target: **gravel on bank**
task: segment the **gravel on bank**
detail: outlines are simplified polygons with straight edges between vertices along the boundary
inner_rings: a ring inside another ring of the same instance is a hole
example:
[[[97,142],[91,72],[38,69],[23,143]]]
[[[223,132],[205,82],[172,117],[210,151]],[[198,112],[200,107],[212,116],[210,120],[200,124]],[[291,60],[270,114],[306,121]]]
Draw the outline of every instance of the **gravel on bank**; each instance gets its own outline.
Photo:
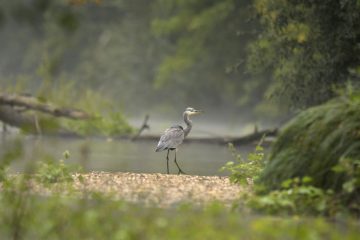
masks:
[[[119,173],[97,172],[90,172],[92,173],[74,174],[74,188],[79,191],[86,191],[99,192],[111,194],[116,198],[131,202],[147,204],[166,207],[183,203],[204,204],[216,201],[230,205],[239,198],[241,193],[245,191],[244,187],[229,182],[229,177],[211,176],[175,175],[139,173]]]

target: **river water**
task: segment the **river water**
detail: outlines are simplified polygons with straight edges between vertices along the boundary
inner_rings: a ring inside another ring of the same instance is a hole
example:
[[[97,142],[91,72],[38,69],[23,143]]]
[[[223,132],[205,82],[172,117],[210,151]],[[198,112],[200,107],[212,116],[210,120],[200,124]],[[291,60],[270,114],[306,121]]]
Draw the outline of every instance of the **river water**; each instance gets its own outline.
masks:
[[[11,165],[11,171],[22,171],[27,164],[41,158],[46,155],[58,159],[63,158],[63,151],[70,151],[70,158],[64,162],[82,165],[85,171],[131,172],[144,173],[166,173],[166,152],[154,152],[157,142],[147,141],[114,140],[102,138],[87,138],[89,139],[75,138],[23,136],[19,139],[24,149],[25,155]],[[219,170],[225,163],[234,159],[231,153],[226,146],[213,144],[185,143],[180,146],[177,155],[177,160],[180,166],[187,174],[198,175],[227,175],[227,172],[220,172]],[[1,153],[3,153],[11,148],[14,143],[14,139],[20,137],[15,135],[2,137],[0,141]],[[172,160],[174,156],[174,152],[170,152],[170,169],[172,173],[177,173],[177,169]],[[240,153],[244,156],[254,147],[250,146],[244,146],[239,149]]]

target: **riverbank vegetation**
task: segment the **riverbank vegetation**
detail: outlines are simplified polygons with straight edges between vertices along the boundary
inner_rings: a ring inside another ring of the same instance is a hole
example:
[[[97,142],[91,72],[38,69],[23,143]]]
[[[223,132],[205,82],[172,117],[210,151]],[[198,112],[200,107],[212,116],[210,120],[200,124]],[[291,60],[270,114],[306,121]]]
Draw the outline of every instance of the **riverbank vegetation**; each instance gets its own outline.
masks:
[[[249,198],[247,203],[253,208],[271,213],[292,214],[319,214],[332,217],[341,214],[359,216],[360,210],[359,200],[360,192],[359,136],[359,93],[350,87],[342,95],[324,104],[309,109],[299,114],[283,128],[271,149],[269,157],[264,157],[261,147],[257,147],[255,153],[251,153],[246,160],[236,154],[236,161],[228,163],[223,169],[231,171],[230,179],[234,182],[248,182],[252,178],[255,195]]]
[[[52,239],[98,238],[117,239],[151,238],[158,239],[201,239],[205,237],[211,239],[227,238],[276,239],[357,239],[359,232],[359,227],[357,222],[348,216],[339,216],[329,219],[323,217],[321,203],[316,210],[321,210],[318,216],[312,207],[324,200],[319,189],[299,186],[303,183],[296,180],[288,184],[288,188],[280,194],[273,192],[265,197],[254,195],[251,191],[246,193],[229,207],[219,202],[208,203],[204,205],[195,205],[191,203],[178,203],[171,206],[161,207],[153,204],[145,205],[140,202],[134,203],[114,198],[111,193],[88,191],[85,187],[80,194],[72,186],[75,177],[81,181],[81,174],[73,175],[78,169],[69,167],[62,162],[57,162],[46,157],[37,164],[28,166],[26,171],[19,175],[8,174],[6,167],[14,160],[23,154],[21,146],[14,143],[15,147],[4,155],[1,162],[0,226],[0,234],[5,239],[27,239],[31,238]],[[64,158],[69,157],[69,153],[64,151]],[[42,188],[51,191],[33,191]],[[260,158],[252,158],[250,162],[260,160]],[[102,177],[100,172],[96,178]],[[308,181],[303,179],[304,184]]]
[[[135,129],[131,127],[125,118],[119,107],[102,93],[93,90],[89,88],[82,91],[77,90],[74,82],[62,81],[55,84],[51,84],[52,79],[43,79],[39,87],[33,90],[33,96],[25,92],[31,88],[28,81],[24,80],[19,80],[15,86],[11,84],[4,84],[2,90],[2,94],[8,98],[12,98],[16,101],[6,102],[2,102],[0,106],[1,119],[4,123],[18,128],[26,133],[35,134],[39,134],[95,136],[131,135]]]

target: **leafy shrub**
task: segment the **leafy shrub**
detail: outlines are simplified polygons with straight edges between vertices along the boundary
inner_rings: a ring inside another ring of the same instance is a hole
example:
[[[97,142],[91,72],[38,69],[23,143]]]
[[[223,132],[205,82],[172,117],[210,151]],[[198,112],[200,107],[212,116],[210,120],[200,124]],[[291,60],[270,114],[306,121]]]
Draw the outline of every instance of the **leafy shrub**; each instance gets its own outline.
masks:
[[[353,192],[360,187],[360,160],[355,160],[348,158],[341,158],[338,165],[336,165],[333,169],[333,171],[340,173],[345,173],[346,179],[343,184],[342,187],[345,192],[351,193]]]
[[[243,159],[241,155],[237,152],[233,144],[229,143],[229,149],[234,157],[236,162],[233,161],[227,162],[225,166],[221,168],[221,171],[230,171],[230,181],[234,183],[251,183],[258,178],[263,169],[265,164],[264,151],[263,147],[262,147],[260,142],[255,148],[254,152],[248,153],[247,159]]]
[[[345,158],[341,158],[336,166],[332,170],[337,173],[344,175],[344,180],[342,184],[342,188],[339,198],[340,196],[347,205],[349,209],[356,210],[354,211],[360,212],[360,196],[359,192],[360,186],[360,160],[358,159]]]
[[[62,105],[69,106],[73,106],[75,102],[75,107],[84,110],[94,117],[91,119],[80,121],[75,121],[67,119],[61,119],[61,124],[65,126],[68,129],[82,135],[117,135],[130,134],[133,132],[133,128],[129,124],[117,105],[115,105],[113,101],[104,94],[100,92],[89,89],[80,92],[80,96],[74,89],[80,86],[74,86],[70,83],[65,83],[61,86],[65,89],[62,91],[52,91],[48,98],[55,102],[63,102]]]
[[[260,177],[260,181],[268,190],[281,188],[281,183],[287,179],[300,178],[307,176],[312,178],[314,186],[325,190],[332,189],[336,193],[340,195],[348,195],[343,199],[347,205],[349,201],[356,202],[360,193],[359,182],[360,137],[360,92],[347,91],[349,92],[325,104],[311,108],[301,113],[286,125],[278,137],[273,147],[269,157],[269,161]]]
[[[45,133],[50,133],[55,134],[59,132],[73,132],[80,135],[124,135],[133,133],[134,129],[130,125],[119,107],[109,97],[97,90],[96,91],[89,88],[83,88],[83,86],[76,85],[76,81],[59,79],[55,84],[52,78],[45,74],[43,77],[43,82],[33,94],[40,101],[45,103],[47,102],[60,107],[83,110],[93,117],[86,120],[76,120],[65,118],[61,118],[55,117],[39,112],[37,114],[40,129]],[[13,93],[26,92],[33,87],[26,80],[18,80],[16,86],[6,86],[6,91]],[[32,124],[31,126],[24,126],[22,130],[26,133],[34,131]]]
[[[333,192],[330,190],[326,191],[320,188],[310,185],[312,179],[308,177],[304,177],[300,178],[289,179],[283,182],[281,189],[272,191],[264,195],[254,195],[247,198],[247,205],[253,209],[272,214],[325,214],[336,210],[334,204]]]
[[[327,221],[323,218],[302,218],[286,217],[282,218],[267,216],[249,216],[243,213],[240,218],[238,212],[231,211],[223,206],[218,204],[202,208],[189,205],[165,209],[150,207],[113,200],[100,194],[89,193],[87,198],[66,197],[57,195],[52,195],[45,197],[41,197],[16,191],[12,188],[6,188],[6,196],[0,197],[0,234],[3,239],[130,239],[264,239],[268,240],[287,239],[331,239],[335,240],[350,239],[358,239],[359,233],[358,224],[354,221],[347,220],[340,223]]]
[[[36,178],[37,182],[45,184],[60,183],[72,182],[73,181],[72,174],[73,170],[70,166],[65,164],[63,159],[58,160],[60,161],[56,161],[51,158],[39,163],[39,167],[36,174]],[[64,158],[67,159],[71,156],[67,150],[63,154]]]
[[[92,119],[80,121],[63,120],[63,122],[67,128],[79,134],[84,135],[97,135],[101,134],[107,136],[121,135],[133,133],[133,129],[127,122],[124,116],[119,112],[113,112],[115,113],[110,113],[103,116],[96,116]]]

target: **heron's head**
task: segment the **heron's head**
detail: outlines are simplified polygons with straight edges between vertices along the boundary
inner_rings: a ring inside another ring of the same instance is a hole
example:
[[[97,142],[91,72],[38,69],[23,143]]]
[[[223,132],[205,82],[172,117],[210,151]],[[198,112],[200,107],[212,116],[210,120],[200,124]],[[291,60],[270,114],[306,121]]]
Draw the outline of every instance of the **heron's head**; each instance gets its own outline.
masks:
[[[191,107],[187,107],[184,113],[190,116],[192,115],[196,115],[201,113],[204,111],[198,110],[197,110]]]

